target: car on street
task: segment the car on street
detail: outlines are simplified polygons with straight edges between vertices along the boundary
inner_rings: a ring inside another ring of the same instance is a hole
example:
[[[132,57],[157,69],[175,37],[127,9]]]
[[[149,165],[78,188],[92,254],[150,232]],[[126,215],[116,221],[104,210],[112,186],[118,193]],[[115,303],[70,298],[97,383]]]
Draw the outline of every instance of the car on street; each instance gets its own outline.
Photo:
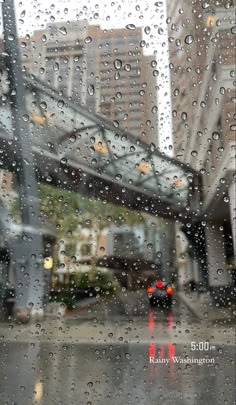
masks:
[[[151,284],[151,285],[147,287],[147,293],[150,304],[150,305],[155,306],[153,305],[159,306],[161,305],[167,307],[171,307],[172,303],[173,290],[173,286],[170,283],[166,282],[159,280],[161,281],[156,281]]]

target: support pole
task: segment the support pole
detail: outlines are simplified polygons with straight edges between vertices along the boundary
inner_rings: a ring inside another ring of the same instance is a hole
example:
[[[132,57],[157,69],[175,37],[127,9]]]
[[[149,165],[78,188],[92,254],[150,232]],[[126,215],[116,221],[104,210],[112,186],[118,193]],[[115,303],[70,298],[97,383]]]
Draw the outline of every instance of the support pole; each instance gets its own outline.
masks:
[[[24,85],[17,34],[16,21],[14,9],[14,0],[5,0],[2,4],[2,10],[4,43],[5,51],[7,54],[7,70],[10,83],[10,90],[9,94],[12,112],[13,134],[14,149],[17,157],[17,172],[19,184],[19,193],[22,223],[24,231],[18,245],[13,252],[13,258],[15,263],[16,291],[16,317],[20,320],[27,322],[30,317],[36,314],[43,315],[43,300],[44,292],[43,277],[44,273],[43,266],[43,240],[40,231],[39,208],[37,182],[35,177],[33,152],[32,145],[32,135],[30,131],[29,124],[30,118],[27,113],[26,104],[27,97]]]
[[[194,223],[189,227],[182,225],[181,229],[186,235],[189,241],[191,247],[193,258],[197,260],[199,268],[199,281],[198,288],[203,292],[207,292],[209,289],[208,265],[207,261],[206,242],[205,228],[200,222]]]

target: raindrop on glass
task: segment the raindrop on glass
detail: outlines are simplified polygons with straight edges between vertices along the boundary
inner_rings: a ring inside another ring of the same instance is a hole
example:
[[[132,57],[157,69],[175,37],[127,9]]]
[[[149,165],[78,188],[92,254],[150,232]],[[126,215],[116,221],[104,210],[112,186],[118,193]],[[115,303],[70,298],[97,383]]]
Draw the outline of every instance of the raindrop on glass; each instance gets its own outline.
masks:
[[[187,35],[185,38],[185,43],[189,45],[189,44],[193,43],[194,39],[195,38],[191,35]]]
[[[130,30],[135,30],[136,28],[137,27],[133,24],[130,24],[126,25],[126,28]]]
[[[63,26],[59,28],[59,32],[63,34],[63,35],[67,35],[67,31],[65,27]]]
[[[217,132],[213,132],[212,135],[212,139],[215,140],[219,140],[220,138],[220,134]]]
[[[87,91],[90,96],[94,95],[95,90],[93,85],[91,84],[90,84],[87,89]]]
[[[89,36],[87,36],[84,40],[85,43],[87,44],[92,42],[92,38]]]
[[[115,69],[119,70],[120,68],[121,70],[122,65],[122,61],[119,59],[115,59],[114,61],[114,65]]]

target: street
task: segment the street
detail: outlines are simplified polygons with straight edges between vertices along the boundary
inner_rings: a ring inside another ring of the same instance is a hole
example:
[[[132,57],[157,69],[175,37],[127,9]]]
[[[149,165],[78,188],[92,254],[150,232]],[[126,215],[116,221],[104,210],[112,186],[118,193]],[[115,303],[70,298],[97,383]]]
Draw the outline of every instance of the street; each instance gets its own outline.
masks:
[[[0,324],[1,347],[0,351],[1,367],[0,373],[1,389],[1,404],[15,404],[19,405],[38,404],[42,405],[61,404],[149,404],[176,404],[180,405],[201,404],[234,404],[234,386],[235,374],[233,361],[235,352],[234,343],[234,331],[232,325],[225,326],[200,322],[177,296],[172,309],[150,308],[145,294],[141,291],[137,292],[122,293],[115,298],[103,300],[81,312],[76,312],[61,319],[47,319],[41,324],[17,325],[9,321]]]

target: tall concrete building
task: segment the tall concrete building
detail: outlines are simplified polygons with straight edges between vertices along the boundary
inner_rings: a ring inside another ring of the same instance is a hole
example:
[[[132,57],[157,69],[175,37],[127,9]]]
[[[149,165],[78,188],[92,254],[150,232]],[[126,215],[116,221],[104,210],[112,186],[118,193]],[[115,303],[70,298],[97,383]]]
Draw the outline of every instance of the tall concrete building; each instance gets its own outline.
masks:
[[[196,1],[190,3],[186,0],[168,1],[170,62],[171,74],[174,144],[175,156],[182,161],[189,164],[202,174],[203,184],[203,215],[206,220],[206,237],[209,287],[216,294],[220,294],[222,290],[235,285],[235,264],[236,247],[235,198],[236,194],[235,181],[235,129],[235,62],[236,58],[235,43],[235,29],[234,2]]]
[[[137,137],[148,143],[153,142],[157,145],[157,122],[156,79],[154,74],[155,66],[155,56],[144,56],[142,42],[142,29],[138,27],[134,30],[122,29],[102,30],[99,26],[90,26],[87,21],[77,21],[65,24],[61,23],[55,23],[47,26],[45,31],[35,31],[31,37],[23,41],[22,56],[24,68],[39,77],[48,84],[62,92],[64,96],[71,97],[73,100],[111,121],[115,128],[118,127],[132,133]]]
[[[91,43],[87,45],[86,50],[88,57],[88,69],[93,71],[88,76],[95,74],[99,83],[97,87],[98,92],[97,109],[98,113],[106,117],[116,125],[132,133],[136,136],[147,142],[156,141],[157,135],[157,111],[155,111],[156,101],[156,81],[153,73],[152,62],[155,58],[143,55],[142,40],[142,29],[137,27],[133,32],[126,29],[101,30],[99,26],[91,26],[88,30],[89,36]]]

